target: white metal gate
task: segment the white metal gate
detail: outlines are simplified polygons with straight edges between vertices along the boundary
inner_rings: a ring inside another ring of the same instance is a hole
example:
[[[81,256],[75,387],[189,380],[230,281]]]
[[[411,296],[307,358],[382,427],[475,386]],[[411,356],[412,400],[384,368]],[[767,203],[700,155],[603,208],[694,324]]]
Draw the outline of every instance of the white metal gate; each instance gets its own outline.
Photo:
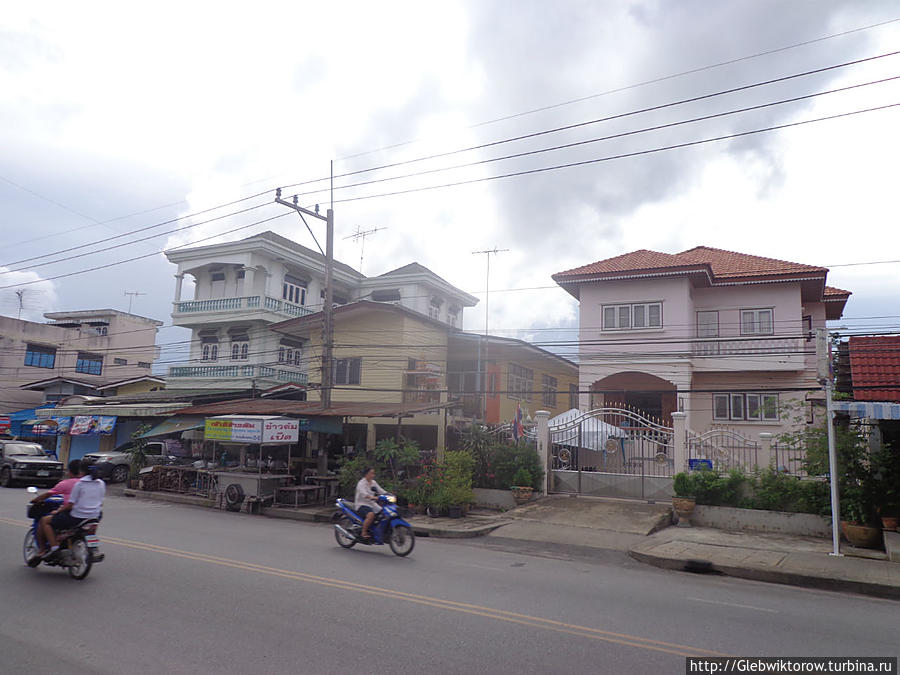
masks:
[[[652,500],[669,498],[671,494],[671,477],[674,473],[674,429],[636,412],[619,408],[600,408],[550,426],[550,491],[595,496]]]

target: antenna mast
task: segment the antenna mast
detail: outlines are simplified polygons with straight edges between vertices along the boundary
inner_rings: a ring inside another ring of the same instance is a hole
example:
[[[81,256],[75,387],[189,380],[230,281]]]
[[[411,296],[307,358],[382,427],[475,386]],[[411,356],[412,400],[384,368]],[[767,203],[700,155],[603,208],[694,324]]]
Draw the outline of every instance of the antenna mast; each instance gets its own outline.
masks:
[[[363,261],[365,240],[367,236],[370,236],[379,231],[389,229],[386,227],[378,227],[362,231],[358,225],[355,233],[344,238],[344,240],[348,239],[352,239],[356,242],[361,240],[360,260],[359,269],[360,273],[362,273],[363,267]]]
[[[131,313],[132,309],[132,305],[134,298],[138,296],[147,295],[147,293],[137,292],[133,292],[125,291],[123,296],[130,296],[129,299],[128,313]]]

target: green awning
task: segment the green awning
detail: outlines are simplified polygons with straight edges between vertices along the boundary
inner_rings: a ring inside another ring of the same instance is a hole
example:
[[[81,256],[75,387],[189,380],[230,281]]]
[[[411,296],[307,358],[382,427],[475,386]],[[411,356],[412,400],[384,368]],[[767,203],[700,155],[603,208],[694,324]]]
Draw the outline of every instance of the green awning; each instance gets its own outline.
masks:
[[[158,424],[149,431],[141,435],[140,438],[146,438],[165,435],[194,429],[203,428],[205,423],[205,417],[187,415],[172,417]]]

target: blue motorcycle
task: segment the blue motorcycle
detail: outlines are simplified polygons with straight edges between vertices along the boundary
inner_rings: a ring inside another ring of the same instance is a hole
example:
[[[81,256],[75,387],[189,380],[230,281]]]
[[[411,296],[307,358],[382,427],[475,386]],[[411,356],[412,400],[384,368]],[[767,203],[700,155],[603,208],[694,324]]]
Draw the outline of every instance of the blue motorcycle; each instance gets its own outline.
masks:
[[[26,515],[33,520],[24,540],[23,551],[26,564],[31,567],[36,567],[42,563],[49,566],[58,566],[67,568],[69,574],[73,579],[82,580],[87,577],[93,564],[102,561],[105,556],[99,550],[99,540],[96,534],[99,521],[95,519],[86,519],[75,529],[57,532],[57,541],[60,547],[56,553],[40,559],[35,557],[38,550],[36,535],[38,524],[41,518],[62,506],[65,501],[61,495],[53,495],[36,504],[29,504]],[[37,492],[37,488],[29,487],[28,492],[33,494]]]
[[[353,502],[339,498],[336,503],[338,509],[333,516],[335,537],[337,544],[346,549],[350,549],[358,543],[369,545],[381,545],[387,543],[396,556],[407,556],[413,550],[415,539],[412,527],[398,513],[395,495],[377,495],[377,502],[382,508],[369,529],[371,540],[365,540],[361,537],[363,518],[356,513]]]

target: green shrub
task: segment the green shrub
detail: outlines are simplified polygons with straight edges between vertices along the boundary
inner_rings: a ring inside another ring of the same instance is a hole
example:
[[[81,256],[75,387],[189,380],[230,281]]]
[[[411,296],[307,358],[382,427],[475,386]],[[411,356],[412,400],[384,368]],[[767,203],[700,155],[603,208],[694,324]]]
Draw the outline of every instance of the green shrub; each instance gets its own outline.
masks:
[[[691,475],[683,472],[674,475],[673,485],[674,495],[675,497],[684,498],[694,497],[694,484]]]
[[[544,475],[544,471],[534,445],[525,443],[514,444],[496,443],[474,445],[473,454],[475,461],[474,486],[481,488],[508,489],[514,485],[529,486],[535,489],[540,489]],[[521,482],[516,477],[520,469],[524,469],[531,478],[526,482]]]
[[[453,505],[459,505],[471,503],[474,499],[472,488],[472,479],[475,460],[469,451],[445,451],[443,459],[428,467],[424,480],[424,503],[432,507],[443,508]]]
[[[529,471],[523,467],[519,467],[513,477],[513,486],[532,487],[532,477]]]

